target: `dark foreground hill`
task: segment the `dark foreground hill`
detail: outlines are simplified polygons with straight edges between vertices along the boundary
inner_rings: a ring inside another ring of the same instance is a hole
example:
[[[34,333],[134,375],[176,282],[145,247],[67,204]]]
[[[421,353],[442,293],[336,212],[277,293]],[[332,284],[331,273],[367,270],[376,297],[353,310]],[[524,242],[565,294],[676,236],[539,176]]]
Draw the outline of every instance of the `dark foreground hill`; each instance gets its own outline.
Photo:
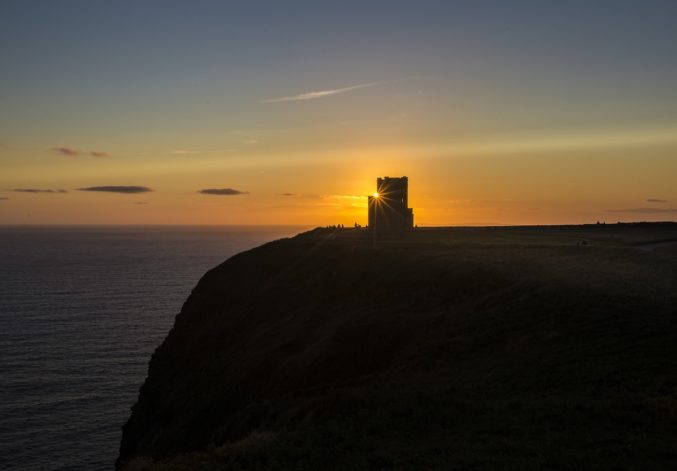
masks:
[[[398,240],[372,242],[365,232],[320,230],[273,242],[236,256],[206,274],[189,297],[168,336],[152,357],[148,377],[123,432],[119,464],[128,469],[324,470],[543,469],[674,469],[677,464],[677,250],[675,225],[617,225],[590,227],[418,230]]]

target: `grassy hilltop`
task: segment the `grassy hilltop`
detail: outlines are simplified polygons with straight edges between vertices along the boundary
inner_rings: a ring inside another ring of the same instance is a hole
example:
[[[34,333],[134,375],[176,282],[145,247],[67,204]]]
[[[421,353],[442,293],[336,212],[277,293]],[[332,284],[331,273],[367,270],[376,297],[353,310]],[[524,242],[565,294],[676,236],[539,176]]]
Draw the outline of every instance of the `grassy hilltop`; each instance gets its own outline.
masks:
[[[147,378],[123,434],[120,463],[128,470],[201,469],[251,470],[278,469],[312,470],[553,469],[673,469],[677,459],[677,242],[677,224],[419,230],[396,240],[372,242],[366,231],[320,229],[238,254],[206,274],[187,300],[171,332],[152,357]]]

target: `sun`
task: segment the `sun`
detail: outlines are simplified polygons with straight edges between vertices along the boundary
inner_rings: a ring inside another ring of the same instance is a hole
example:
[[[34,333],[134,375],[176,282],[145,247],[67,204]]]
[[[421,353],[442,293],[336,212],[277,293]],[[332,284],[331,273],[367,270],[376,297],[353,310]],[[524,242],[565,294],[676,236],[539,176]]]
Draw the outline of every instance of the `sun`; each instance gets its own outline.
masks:
[[[374,198],[378,198],[379,197],[379,193],[378,192],[374,192],[376,193],[373,193],[373,196]]]

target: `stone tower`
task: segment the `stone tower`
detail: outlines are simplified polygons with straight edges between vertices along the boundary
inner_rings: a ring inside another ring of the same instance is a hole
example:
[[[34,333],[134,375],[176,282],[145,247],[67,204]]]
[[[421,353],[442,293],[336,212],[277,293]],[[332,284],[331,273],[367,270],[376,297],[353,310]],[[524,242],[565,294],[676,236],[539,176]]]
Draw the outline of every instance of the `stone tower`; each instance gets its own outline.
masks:
[[[405,176],[401,177],[379,177],[377,180],[377,190],[376,194],[368,197],[368,226],[374,230],[383,233],[399,232],[413,228],[413,209],[408,207],[408,177]]]

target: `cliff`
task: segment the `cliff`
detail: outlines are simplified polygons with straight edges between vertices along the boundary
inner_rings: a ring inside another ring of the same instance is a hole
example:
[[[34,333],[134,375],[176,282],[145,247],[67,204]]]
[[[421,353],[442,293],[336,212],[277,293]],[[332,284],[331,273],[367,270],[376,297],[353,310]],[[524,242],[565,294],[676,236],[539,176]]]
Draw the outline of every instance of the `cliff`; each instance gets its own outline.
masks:
[[[532,228],[415,231],[397,240],[372,241],[364,231],[318,230],[270,243],[235,256],[204,275],[185,303],[169,335],[152,356],[147,379],[123,432],[118,466],[130,469],[489,469],[657,469],[677,458],[677,369],[677,252],[673,244],[655,245],[657,241],[676,239],[677,229],[669,226],[647,226]]]

